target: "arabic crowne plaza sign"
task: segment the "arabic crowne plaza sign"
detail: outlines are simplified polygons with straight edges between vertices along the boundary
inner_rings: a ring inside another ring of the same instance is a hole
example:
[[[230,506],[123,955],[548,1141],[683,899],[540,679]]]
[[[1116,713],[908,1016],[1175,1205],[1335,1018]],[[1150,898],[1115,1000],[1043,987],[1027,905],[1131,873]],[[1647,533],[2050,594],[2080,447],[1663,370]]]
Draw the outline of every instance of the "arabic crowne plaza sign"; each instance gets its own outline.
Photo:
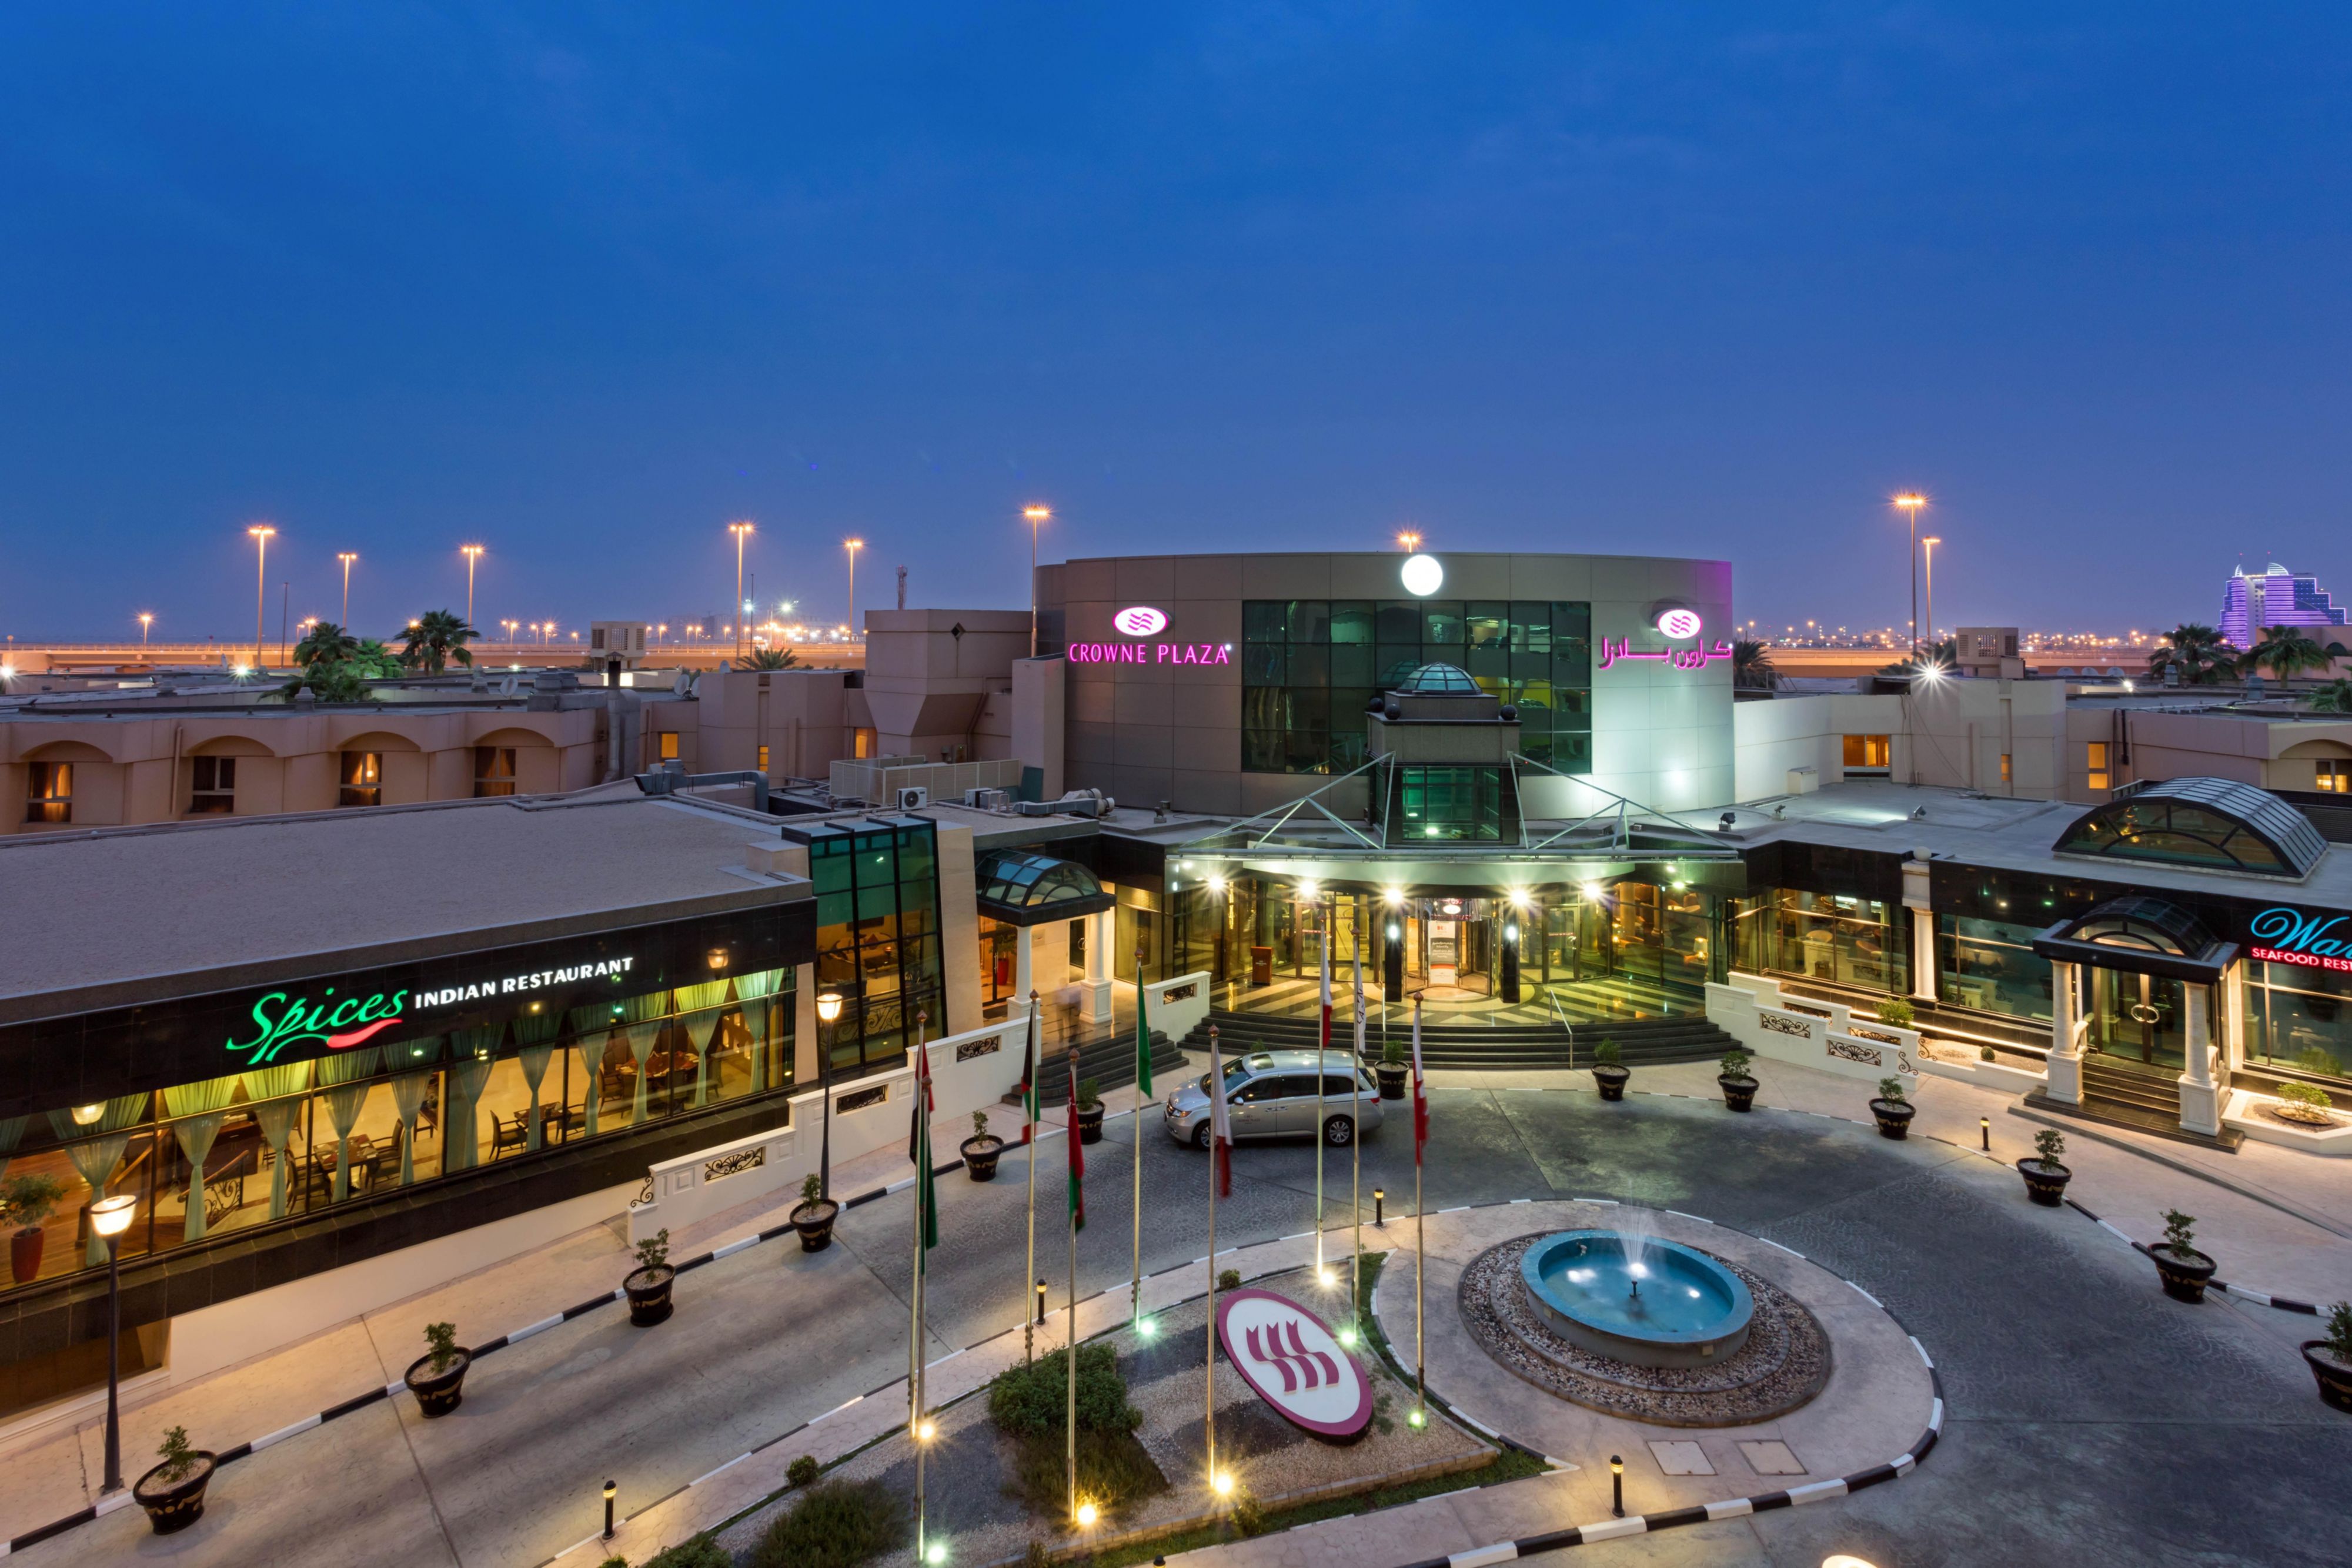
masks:
[[[1244,1288],[1219,1294],[1217,1329],[1227,1357],[1254,1392],[1291,1423],[1318,1438],[1344,1444],[1362,1436],[1374,1408],[1371,1386],[1352,1357],[1311,1311],[1279,1294],[1257,1288]]]

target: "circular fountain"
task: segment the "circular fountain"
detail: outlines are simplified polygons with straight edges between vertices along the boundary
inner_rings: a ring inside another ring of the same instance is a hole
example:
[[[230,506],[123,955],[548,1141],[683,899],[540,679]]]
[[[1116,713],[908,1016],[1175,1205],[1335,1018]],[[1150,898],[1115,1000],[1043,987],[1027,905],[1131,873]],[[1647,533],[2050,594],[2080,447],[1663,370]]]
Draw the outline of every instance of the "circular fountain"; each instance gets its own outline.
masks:
[[[1755,1308],[1749,1289],[1732,1271],[1699,1250],[1664,1239],[1613,1230],[1591,1229],[1559,1232],[1538,1239],[1525,1251],[1518,1266],[1528,1301],[1538,1319],[1561,1338],[1590,1353],[1642,1366],[1666,1368],[1705,1367],[1718,1363],[1739,1350],[1748,1339]]]

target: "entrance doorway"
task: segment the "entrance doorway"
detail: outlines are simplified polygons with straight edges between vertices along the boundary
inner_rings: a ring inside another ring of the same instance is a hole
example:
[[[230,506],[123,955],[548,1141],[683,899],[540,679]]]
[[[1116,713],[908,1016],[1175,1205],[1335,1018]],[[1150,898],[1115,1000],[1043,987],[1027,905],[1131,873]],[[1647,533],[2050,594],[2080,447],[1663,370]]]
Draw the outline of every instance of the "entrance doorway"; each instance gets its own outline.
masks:
[[[2092,998],[2088,1044],[2110,1064],[2173,1079],[2186,1063],[2184,982],[2095,967],[2090,969]]]

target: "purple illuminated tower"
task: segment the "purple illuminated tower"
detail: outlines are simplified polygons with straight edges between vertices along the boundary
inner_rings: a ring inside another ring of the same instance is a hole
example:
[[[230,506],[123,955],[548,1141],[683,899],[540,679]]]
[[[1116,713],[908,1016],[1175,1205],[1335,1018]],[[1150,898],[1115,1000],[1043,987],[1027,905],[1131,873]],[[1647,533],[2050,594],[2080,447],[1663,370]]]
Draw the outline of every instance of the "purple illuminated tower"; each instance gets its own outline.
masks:
[[[2274,626],[2345,626],[2348,612],[2333,606],[2330,594],[2319,588],[2315,575],[2292,573],[2286,567],[2273,561],[2261,575],[2251,575],[2237,568],[2226,583],[2218,630],[2223,641],[2242,649],[2253,646],[2263,628]]]

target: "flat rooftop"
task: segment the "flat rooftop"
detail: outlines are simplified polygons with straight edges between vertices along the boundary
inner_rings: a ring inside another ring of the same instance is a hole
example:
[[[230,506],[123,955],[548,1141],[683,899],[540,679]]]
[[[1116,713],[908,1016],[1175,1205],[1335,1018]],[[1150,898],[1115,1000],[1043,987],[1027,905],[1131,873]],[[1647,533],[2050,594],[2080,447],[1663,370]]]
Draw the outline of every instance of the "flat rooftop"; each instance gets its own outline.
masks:
[[[748,869],[746,849],[778,844],[777,821],[701,801],[645,799],[632,787],[607,787],[571,796],[480,800],[0,837],[0,878],[14,919],[0,953],[0,1022],[239,988],[255,983],[756,907],[813,895],[807,880]]]

